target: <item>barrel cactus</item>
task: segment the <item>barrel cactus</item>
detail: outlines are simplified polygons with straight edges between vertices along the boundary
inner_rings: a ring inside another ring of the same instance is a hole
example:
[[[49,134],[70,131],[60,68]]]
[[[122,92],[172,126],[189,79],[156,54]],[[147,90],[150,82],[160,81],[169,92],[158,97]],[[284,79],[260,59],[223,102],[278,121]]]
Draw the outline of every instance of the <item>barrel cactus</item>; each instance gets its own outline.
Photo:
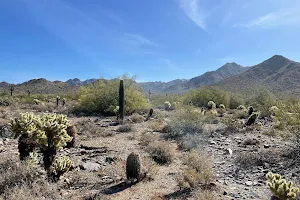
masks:
[[[140,157],[137,153],[133,152],[127,157],[126,164],[126,175],[128,180],[137,179],[139,181],[141,170],[141,162]]]
[[[215,102],[211,101],[210,101],[207,103],[208,109],[215,109],[216,107],[216,106]]]
[[[152,108],[149,110],[148,117],[152,117],[153,113],[153,108]]]
[[[269,188],[273,195],[275,197],[280,200],[288,200],[295,199],[297,195],[299,192],[299,188],[294,187],[291,181],[287,182],[286,180],[281,178],[281,175],[277,174],[273,174],[272,172],[269,172],[266,176],[267,179],[266,184],[268,188]]]
[[[76,137],[77,131],[75,126],[74,125],[70,125],[72,126],[67,127],[66,132],[67,130],[67,134],[71,137],[72,137],[72,140],[70,142],[66,142],[67,145],[66,146],[67,148],[74,147],[75,147]]]

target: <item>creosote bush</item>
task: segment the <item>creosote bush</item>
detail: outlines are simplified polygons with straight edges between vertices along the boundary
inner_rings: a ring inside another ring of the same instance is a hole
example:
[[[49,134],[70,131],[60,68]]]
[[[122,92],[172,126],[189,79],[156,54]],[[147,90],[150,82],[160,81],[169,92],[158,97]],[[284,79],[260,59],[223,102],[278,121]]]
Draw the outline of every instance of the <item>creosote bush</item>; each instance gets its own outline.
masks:
[[[172,162],[174,155],[174,151],[170,144],[166,142],[162,141],[154,141],[148,145],[147,150],[150,155],[155,162],[159,164],[168,164]]]
[[[104,80],[102,79],[94,83],[80,88],[78,92],[78,97],[80,100],[80,106],[76,109],[89,114],[100,113],[108,115],[115,115],[114,110],[119,103],[118,101],[119,95],[119,80]],[[134,80],[127,77],[123,77],[125,90],[125,112],[127,115],[136,112],[143,111],[147,111],[150,109],[150,105],[147,100],[144,94],[140,92],[138,86],[134,84]]]

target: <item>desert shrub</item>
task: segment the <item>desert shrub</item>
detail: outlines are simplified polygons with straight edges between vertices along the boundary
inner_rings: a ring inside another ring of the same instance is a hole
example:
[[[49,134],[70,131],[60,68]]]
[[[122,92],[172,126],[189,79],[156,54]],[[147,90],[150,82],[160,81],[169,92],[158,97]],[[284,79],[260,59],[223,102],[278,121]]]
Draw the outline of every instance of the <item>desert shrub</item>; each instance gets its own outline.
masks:
[[[20,161],[12,159],[6,159],[1,161],[0,166],[0,195],[4,193],[4,192],[20,185],[32,186],[39,177],[39,175],[34,165],[33,166],[29,160],[28,160],[20,162]]]
[[[77,112],[81,111],[90,114],[97,113],[101,113],[110,115],[114,115],[113,109],[114,110],[118,104],[119,88],[119,80],[113,80],[107,81],[102,79],[94,83],[80,88],[78,92],[78,96],[80,100],[80,105],[77,109]],[[144,94],[140,92],[138,86],[132,84],[133,80],[123,76],[125,88],[125,110],[126,114],[130,114],[134,112],[145,111],[149,110],[150,106]]]
[[[169,101],[171,104],[171,109],[177,109],[175,108],[181,104],[182,104],[182,95],[168,94],[168,96],[167,96],[163,94],[156,94],[151,96],[151,103],[154,107],[159,108],[164,108],[164,102]]]
[[[261,117],[269,117],[271,114],[269,110],[270,107],[277,104],[277,99],[274,94],[269,91],[265,89],[262,90],[247,100],[247,103],[251,105],[261,112]]]
[[[240,105],[244,105],[245,103],[245,101],[243,97],[235,94],[231,94],[230,97],[229,104],[229,108],[231,109],[235,109]]]
[[[200,135],[186,135],[184,136],[183,136],[179,142],[179,146],[181,150],[188,151],[193,150],[191,149],[196,149],[200,147],[204,144],[205,140],[201,137],[198,136]]]
[[[0,106],[9,106],[13,104],[13,99],[8,97],[3,97],[5,98],[1,97],[0,100]]]
[[[236,110],[234,113],[234,118],[239,119],[247,119],[249,117],[247,111],[248,110]]]
[[[197,112],[196,112],[193,106],[186,106],[176,110],[170,118],[170,122],[169,120],[168,124],[170,131],[170,132],[164,135],[167,138],[171,138],[180,141],[181,138],[186,135],[198,135],[202,133],[203,131],[203,121],[206,117],[201,115]]]
[[[193,105],[199,107],[205,107],[207,106],[207,102],[212,101],[216,103],[217,105],[222,104],[223,104],[227,107],[229,104],[230,95],[226,92],[215,87],[201,87],[200,89],[196,90],[191,90],[187,91],[184,95],[184,103],[187,104],[191,101]]]
[[[133,113],[130,117],[130,118],[132,121],[132,122],[136,123],[140,123],[144,121],[144,117],[142,116],[137,113]]]
[[[221,119],[222,123],[226,125],[226,132],[233,133],[237,133],[241,131],[243,127],[243,123],[239,120],[233,117],[226,117]]]
[[[153,142],[149,144],[147,150],[150,155],[155,162],[159,164],[166,164],[171,163],[174,156],[174,151],[170,144],[164,141],[153,141]]]
[[[118,133],[119,132],[124,133],[130,132],[134,129],[133,128],[131,124],[123,124],[121,125],[117,128]]]
[[[191,188],[195,188],[200,184],[204,184],[202,185],[208,186],[214,178],[213,165],[211,156],[209,156],[206,152],[200,151],[193,151],[186,154],[182,163],[188,167],[184,170],[184,181],[188,183],[188,184]]]
[[[147,146],[151,143],[155,141],[158,141],[159,139],[159,135],[148,132],[145,133],[144,133],[140,136],[139,140],[140,142],[139,144],[143,146]]]

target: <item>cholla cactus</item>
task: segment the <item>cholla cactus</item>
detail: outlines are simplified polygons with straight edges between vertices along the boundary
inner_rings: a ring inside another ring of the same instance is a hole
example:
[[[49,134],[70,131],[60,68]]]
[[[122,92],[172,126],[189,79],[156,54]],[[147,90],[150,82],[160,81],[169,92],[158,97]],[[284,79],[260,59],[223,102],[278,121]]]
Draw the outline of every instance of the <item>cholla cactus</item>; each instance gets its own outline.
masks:
[[[11,130],[14,134],[15,139],[19,138],[18,139],[18,145],[20,156],[20,160],[24,160],[26,157],[30,156],[30,153],[35,151],[36,144],[38,141],[43,135],[43,133],[38,129],[36,125],[36,121],[37,117],[32,113],[21,113],[19,117],[12,119],[9,125],[11,129]]]
[[[224,104],[220,104],[219,107],[220,109],[224,109],[225,111],[226,108]]]
[[[249,117],[246,123],[244,124],[246,125],[250,125],[254,124],[258,117],[259,117],[260,113],[258,112],[253,112]]]
[[[171,104],[169,101],[165,101],[164,104],[165,110],[170,110],[172,105]]]
[[[267,187],[271,190],[272,194],[280,200],[288,200],[295,199],[297,195],[298,192],[299,194],[299,188],[293,187],[293,185],[291,181],[287,182],[286,180],[281,178],[281,175],[277,174],[272,174],[274,173],[270,172],[266,175],[267,180],[266,183]]]
[[[246,110],[246,107],[242,105],[240,105],[236,108],[239,110]]]
[[[251,105],[248,109],[248,115],[250,116],[254,111],[253,107]]]
[[[66,102],[66,98],[63,98],[62,101],[62,105],[65,106]]]
[[[33,102],[37,105],[41,104],[40,103],[40,100],[36,99],[33,99]]]
[[[59,177],[65,173],[68,172],[72,165],[72,161],[67,157],[65,156],[60,156],[55,159],[54,166],[57,176]]]
[[[40,117],[37,121],[37,125],[38,129],[42,130],[43,134],[43,136],[39,139],[39,143],[43,149],[45,170],[49,170],[53,162],[58,150],[59,150],[64,146],[66,146],[66,143],[71,141],[72,137],[69,136],[66,131],[67,127],[71,126],[70,122],[65,115],[47,114],[45,114]]]
[[[215,102],[211,101],[209,101],[207,105],[208,107],[208,109],[215,109],[216,107],[216,106]]]
[[[269,113],[270,111],[271,115],[275,116],[276,114],[277,112],[278,114],[279,108],[277,106],[273,106],[269,108]]]

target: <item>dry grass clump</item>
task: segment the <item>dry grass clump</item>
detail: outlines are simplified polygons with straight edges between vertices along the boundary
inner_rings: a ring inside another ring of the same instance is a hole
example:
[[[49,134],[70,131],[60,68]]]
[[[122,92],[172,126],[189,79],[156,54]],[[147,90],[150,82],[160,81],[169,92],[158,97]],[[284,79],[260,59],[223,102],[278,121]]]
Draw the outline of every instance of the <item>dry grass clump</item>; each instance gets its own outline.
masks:
[[[140,123],[144,121],[144,117],[138,114],[139,113],[134,113],[130,116],[130,120],[131,119],[133,123]]]
[[[148,121],[147,123],[147,127],[155,132],[161,132],[162,128],[163,129],[165,125],[166,124],[162,122],[164,121],[158,120],[151,120],[153,121]]]
[[[201,185],[205,187],[204,188],[209,186],[209,184],[213,181],[214,177],[212,158],[206,152],[200,151],[193,151],[191,152],[186,154],[186,156],[183,161],[183,164],[187,166],[183,173],[183,181],[189,185],[189,187],[194,188]]]
[[[34,200],[40,200],[42,199],[47,200],[51,200],[64,199],[60,194],[56,187],[55,186],[44,181],[41,181],[37,183],[33,183],[32,185],[20,185],[12,188],[5,191],[3,195],[2,194],[3,199],[10,200],[19,200],[23,199]]]
[[[27,187],[29,188],[33,186],[40,177],[36,169],[33,165],[33,164],[28,161],[21,162],[16,159],[16,158],[12,159],[6,158],[0,162],[0,195],[15,188],[16,187]]]
[[[123,133],[127,133],[133,131],[133,128],[131,124],[122,124],[124,125],[120,125],[117,129],[117,131]]]
[[[247,110],[236,110],[233,115],[234,118],[239,119],[247,119],[249,116],[247,112]]]
[[[167,142],[163,141],[155,141],[151,143],[148,146],[147,150],[150,155],[155,162],[159,164],[168,164],[172,162],[174,155],[174,150],[171,145]]]
[[[194,199],[197,200],[221,200],[221,199],[219,196],[218,198],[215,192],[211,190],[203,190],[199,189],[201,190],[196,191],[193,196],[194,196]]]
[[[143,146],[147,146],[151,143],[155,141],[158,141],[159,139],[159,135],[148,132],[146,132],[142,134],[139,139],[140,143],[139,144]]]

